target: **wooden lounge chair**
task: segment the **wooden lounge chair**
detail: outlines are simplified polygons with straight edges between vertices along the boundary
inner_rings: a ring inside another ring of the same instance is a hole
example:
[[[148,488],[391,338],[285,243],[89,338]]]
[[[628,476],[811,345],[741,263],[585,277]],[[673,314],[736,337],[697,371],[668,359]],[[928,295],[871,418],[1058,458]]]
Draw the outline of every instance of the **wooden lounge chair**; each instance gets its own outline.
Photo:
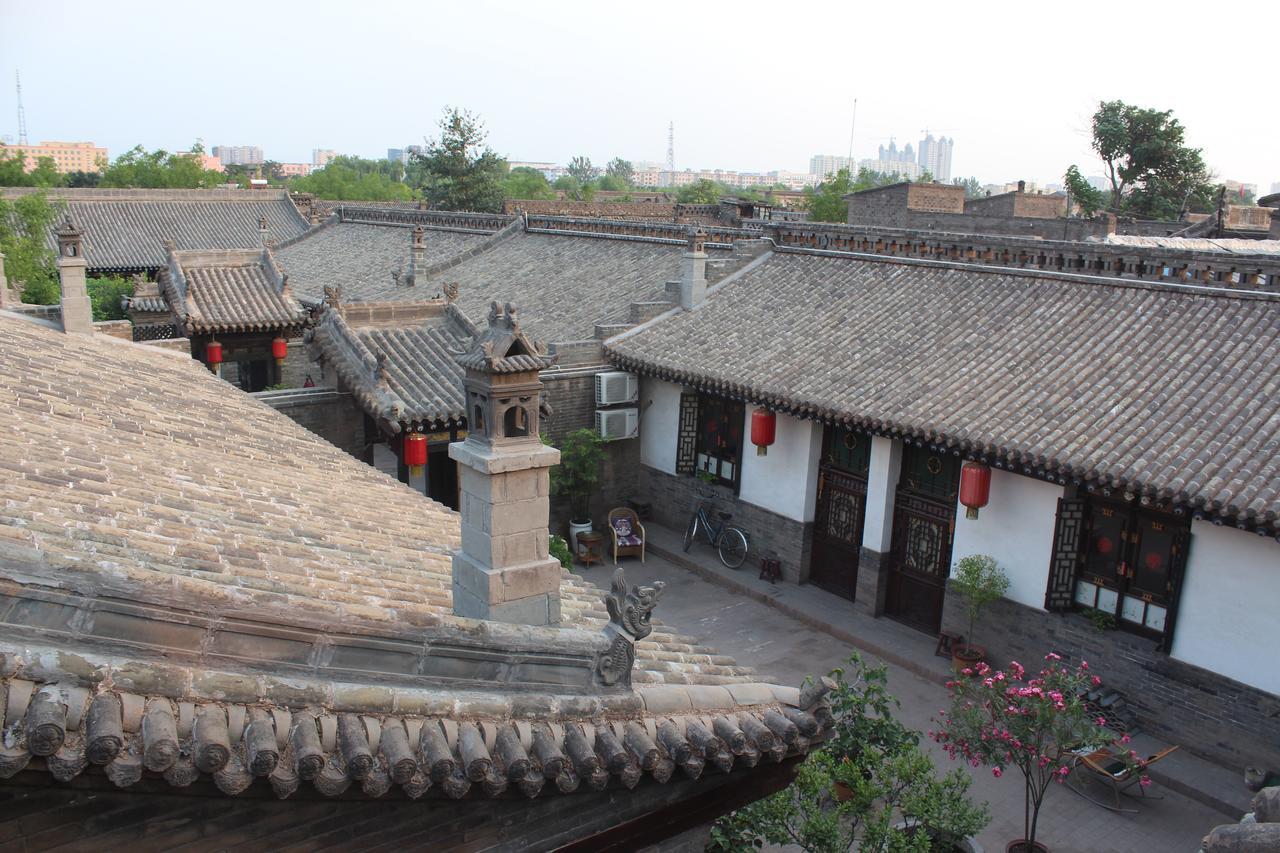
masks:
[[[640,556],[643,564],[645,556],[645,531],[635,511],[629,508],[615,508],[608,513],[608,526],[612,540],[614,562],[617,566],[618,556]]]
[[[1125,813],[1139,813],[1137,808],[1127,809],[1122,807],[1121,795],[1137,799],[1130,791],[1136,784],[1141,798],[1162,799],[1155,795],[1148,795],[1140,780],[1150,766],[1179,748],[1175,744],[1145,759],[1144,766],[1136,769],[1128,767],[1117,753],[1106,747],[1080,752],[1067,780],[1067,786],[1074,792],[1093,803],[1113,811]],[[1113,806],[1091,795],[1084,789],[1087,782],[1110,789],[1114,802]]]

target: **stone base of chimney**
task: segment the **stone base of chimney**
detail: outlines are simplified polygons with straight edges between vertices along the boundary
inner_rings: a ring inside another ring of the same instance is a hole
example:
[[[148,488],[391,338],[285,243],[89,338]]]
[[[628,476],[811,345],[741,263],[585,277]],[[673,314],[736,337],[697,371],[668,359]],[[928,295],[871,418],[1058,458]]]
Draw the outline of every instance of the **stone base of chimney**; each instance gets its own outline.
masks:
[[[461,617],[510,623],[547,626],[559,625],[561,618],[559,584],[562,567],[557,559],[549,558],[520,565],[494,569],[480,565],[462,551],[454,553],[452,568],[454,614]]]

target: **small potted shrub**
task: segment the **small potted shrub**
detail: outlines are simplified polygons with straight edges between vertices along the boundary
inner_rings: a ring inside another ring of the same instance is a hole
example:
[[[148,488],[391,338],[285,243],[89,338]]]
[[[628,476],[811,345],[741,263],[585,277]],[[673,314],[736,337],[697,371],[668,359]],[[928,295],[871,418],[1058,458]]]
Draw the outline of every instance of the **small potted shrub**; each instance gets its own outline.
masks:
[[[976,625],[982,612],[987,606],[1003,597],[1008,590],[1009,580],[992,557],[985,555],[969,555],[958,561],[950,588],[963,598],[968,619],[968,630],[963,643],[953,648],[953,668],[958,672],[974,667],[986,657],[986,649],[976,644],[974,640]]]
[[[600,467],[605,455],[603,441],[593,429],[584,428],[575,431],[566,436],[560,448],[561,454],[560,463],[551,469],[550,475],[552,492],[555,496],[567,498],[570,506],[569,550],[571,554],[577,554],[577,534],[591,530],[590,506],[591,498],[600,479]]]

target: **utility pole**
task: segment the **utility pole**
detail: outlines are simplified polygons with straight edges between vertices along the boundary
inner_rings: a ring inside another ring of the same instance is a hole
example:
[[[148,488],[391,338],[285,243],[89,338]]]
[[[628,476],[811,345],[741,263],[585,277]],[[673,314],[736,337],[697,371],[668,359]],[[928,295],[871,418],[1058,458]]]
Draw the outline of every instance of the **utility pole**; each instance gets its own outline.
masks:
[[[18,122],[19,138],[19,145],[29,145],[26,123],[25,112],[22,100],[22,90],[19,72],[15,71],[17,99]]]
[[[672,121],[669,126],[667,153],[668,180],[674,187],[674,122]]]
[[[856,125],[857,98],[853,99],[853,106],[850,135],[847,159],[849,163],[850,172],[853,173],[852,164],[852,153],[854,137],[854,132]]]

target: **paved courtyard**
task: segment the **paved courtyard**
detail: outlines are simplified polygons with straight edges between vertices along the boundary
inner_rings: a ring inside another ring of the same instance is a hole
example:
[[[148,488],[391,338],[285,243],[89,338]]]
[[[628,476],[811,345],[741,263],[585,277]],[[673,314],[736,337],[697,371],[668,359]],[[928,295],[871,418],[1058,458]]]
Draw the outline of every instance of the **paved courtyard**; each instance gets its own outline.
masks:
[[[660,580],[668,584],[654,617],[750,665],[776,683],[798,685],[806,674],[823,673],[842,664],[853,649],[849,644],[758,601],[733,592],[650,552],[644,567],[636,560],[624,561],[629,582]],[[1055,785],[1049,792],[1041,811],[1038,838],[1055,852],[1114,853],[1133,851],[1195,851],[1211,827],[1227,822],[1225,815],[1185,796],[1153,786],[1152,791],[1165,797],[1142,805],[1140,815],[1117,814],[1087,802],[1065,788]],[[978,838],[988,851],[1002,851],[1008,841],[1022,836],[1022,789],[1019,776],[1009,775],[996,780],[988,768],[968,769],[975,782],[969,792],[974,799],[990,802],[993,820]],[[948,700],[942,684],[890,663],[890,689],[903,702],[899,719],[923,733],[931,727],[931,720]],[[582,572],[591,580],[606,587],[613,568],[611,564]],[[962,764],[950,762],[935,744],[923,737],[922,742],[943,770]],[[872,663],[878,659],[863,653]]]

